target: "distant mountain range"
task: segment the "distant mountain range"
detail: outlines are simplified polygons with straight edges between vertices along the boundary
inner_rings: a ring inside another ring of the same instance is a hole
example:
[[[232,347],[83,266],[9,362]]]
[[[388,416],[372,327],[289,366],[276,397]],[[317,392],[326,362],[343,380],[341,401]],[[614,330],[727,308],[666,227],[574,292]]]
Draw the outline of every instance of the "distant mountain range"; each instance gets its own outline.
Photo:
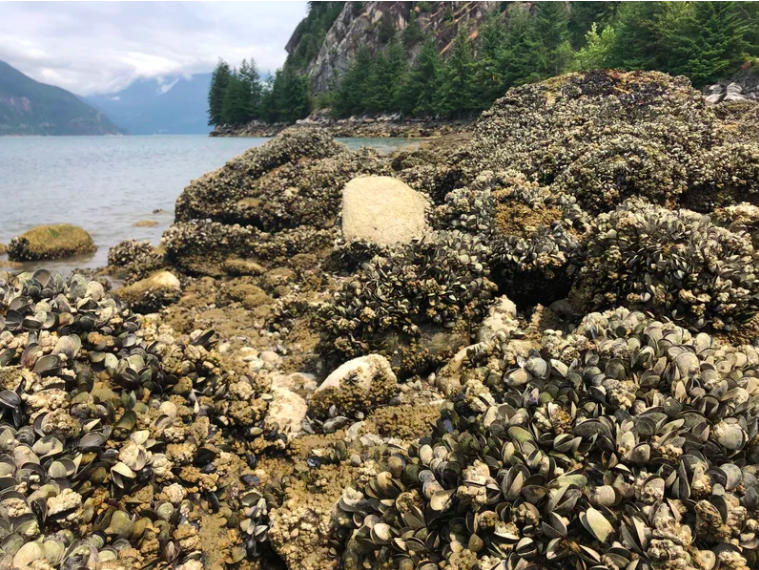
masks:
[[[60,88],[38,82],[27,76],[3,61],[0,61],[0,135],[93,135],[120,134],[121,130],[113,124],[103,112],[95,109],[70,92]]]
[[[105,113],[118,126],[135,135],[154,134],[207,134],[212,130],[207,124],[207,97],[210,84],[211,73],[193,75],[188,78],[183,77],[165,78],[160,82],[155,79],[139,79],[123,90],[113,94],[82,97],[82,100]]]

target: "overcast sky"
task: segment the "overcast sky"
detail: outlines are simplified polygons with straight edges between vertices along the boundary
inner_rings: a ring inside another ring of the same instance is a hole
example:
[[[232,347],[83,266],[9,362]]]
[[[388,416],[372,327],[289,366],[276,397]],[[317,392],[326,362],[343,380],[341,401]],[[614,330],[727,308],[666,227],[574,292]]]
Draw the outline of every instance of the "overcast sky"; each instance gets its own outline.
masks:
[[[236,66],[243,58],[254,57],[261,71],[274,70],[284,62],[286,55],[284,47],[297,24],[307,13],[307,2],[262,2],[1,2],[0,7],[0,58],[36,80],[62,87],[82,95],[116,92],[126,87],[136,78],[159,78],[179,74],[190,74],[211,71],[220,56]]]

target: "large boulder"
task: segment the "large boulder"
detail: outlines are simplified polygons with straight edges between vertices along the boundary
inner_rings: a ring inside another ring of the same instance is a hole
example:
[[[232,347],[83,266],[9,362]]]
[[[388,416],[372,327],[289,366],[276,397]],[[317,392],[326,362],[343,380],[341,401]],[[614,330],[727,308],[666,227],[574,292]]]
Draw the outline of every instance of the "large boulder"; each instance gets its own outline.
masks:
[[[57,224],[36,227],[19,236],[14,237],[8,245],[8,257],[14,261],[32,261],[64,258],[96,251],[97,247],[89,234],[81,228],[68,224]]]
[[[150,276],[116,291],[115,295],[137,312],[147,313],[156,311],[166,305],[176,301],[181,294],[181,284],[178,278],[169,271],[158,271]]]
[[[413,239],[422,236],[426,230],[425,211],[429,204],[427,198],[401,181],[390,177],[380,176],[366,176],[352,179],[343,190],[342,224],[343,236],[348,241],[363,240],[380,245],[391,245],[408,243]]]

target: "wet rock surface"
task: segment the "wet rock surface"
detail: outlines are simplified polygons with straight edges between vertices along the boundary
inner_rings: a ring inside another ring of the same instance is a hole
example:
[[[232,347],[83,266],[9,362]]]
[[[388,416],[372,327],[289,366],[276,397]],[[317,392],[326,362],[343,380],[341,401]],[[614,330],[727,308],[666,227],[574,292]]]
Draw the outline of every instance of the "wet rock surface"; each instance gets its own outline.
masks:
[[[97,248],[90,235],[84,229],[68,224],[57,224],[59,225],[40,226],[32,229],[19,236],[13,237],[7,247],[8,258],[12,261],[31,261],[62,258],[94,252]]]
[[[0,549],[0,567],[35,563],[38,568],[144,568],[490,570],[549,568],[684,570],[749,569],[759,565],[759,374],[756,252],[757,116],[733,103],[712,106],[685,82],[656,73],[605,73],[567,76],[512,90],[481,118],[472,137],[454,137],[384,157],[367,150],[351,152],[318,131],[292,130],[192,183],[178,201],[177,219],[159,247],[127,241],[110,251],[108,274],[122,276],[126,291],[158,272],[169,272],[180,286],[160,302],[137,306],[103,277],[0,274]],[[341,231],[342,188],[352,179],[369,175],[399,179],[428,200],[425,235],[391,247],[363,240],[347,241]]]

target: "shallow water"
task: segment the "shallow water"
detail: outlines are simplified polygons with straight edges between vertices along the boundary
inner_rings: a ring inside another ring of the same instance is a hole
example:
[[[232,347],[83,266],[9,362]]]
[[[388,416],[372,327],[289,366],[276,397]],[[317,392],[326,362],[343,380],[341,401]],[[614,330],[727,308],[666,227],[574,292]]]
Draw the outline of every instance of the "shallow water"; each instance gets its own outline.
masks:
[[[251,147],[259,146],[268,140],[264,138],[212,138],[204,136],[161,136],[97,137],[0,137],[0,243],[7,244],[11,238],[39,225],[69,223],[80,226],[90,233],[99,248],[95,254],[60,260],[24,264],[25,270],[42,266],[67,272],[75,268],[90,268],[106,266],[108,249],[124,239],[148,240],[157,246],[162,234],[173,222],[175,201],[184,188],[194,179],[206,172],[222,166],[230,159]],[[407,139],[342,139],[350,147],[371,146],[385,152],[411,144]],[[155,227],[134,227],[135,223],[147,220],[158,222]],[[0,255],[0,271],[7,257]]]

